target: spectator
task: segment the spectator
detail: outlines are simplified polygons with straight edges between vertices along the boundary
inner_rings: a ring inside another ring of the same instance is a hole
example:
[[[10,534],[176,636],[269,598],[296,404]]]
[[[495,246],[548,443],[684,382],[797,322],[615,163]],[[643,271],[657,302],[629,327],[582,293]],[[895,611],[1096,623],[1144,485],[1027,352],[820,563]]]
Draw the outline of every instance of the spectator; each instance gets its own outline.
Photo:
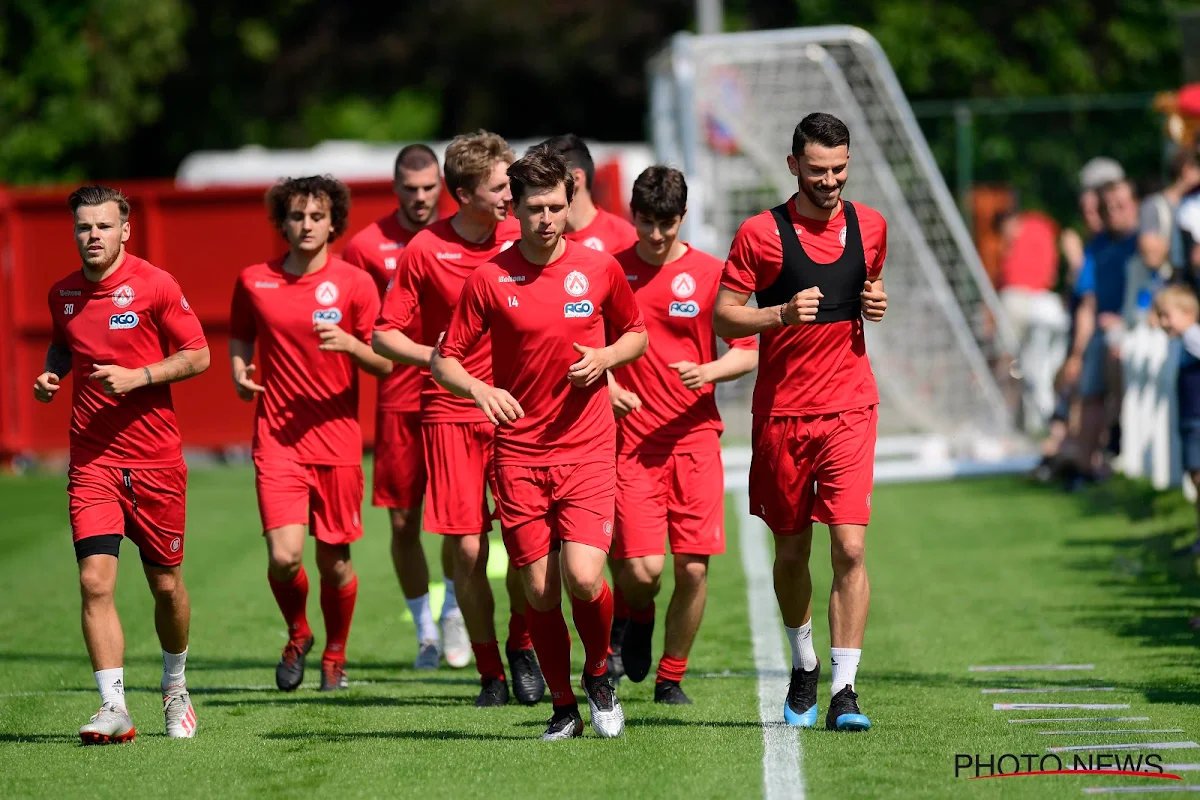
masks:
[[[1181,338],[1183,347],[1179,363],[1177,382],[1178,431],[1180,439],[1183,470],[1189,474],[1194,485],[1200,488],[1200,304],[1193,289],[1188,284],[1176,283],[1162,288],[1155,297],[1154,308],[1162,328],[1169,336]],[[1194,543],[1193,552],[1198,549]]]
[[[1140,259],[1132,262],[1127,289],[1124,315],[1128,324],[1136,324],[1141,313],[1148,309],[1155,290],[1186,265],[1182,231],[1176,223],[1176,216],[1183,198],[1200,186],[1200,170],[1194,150],[1180,148],[1170,163],[1169,183],[1163,190],[1147,197],[1141,204],[1138,248]]]

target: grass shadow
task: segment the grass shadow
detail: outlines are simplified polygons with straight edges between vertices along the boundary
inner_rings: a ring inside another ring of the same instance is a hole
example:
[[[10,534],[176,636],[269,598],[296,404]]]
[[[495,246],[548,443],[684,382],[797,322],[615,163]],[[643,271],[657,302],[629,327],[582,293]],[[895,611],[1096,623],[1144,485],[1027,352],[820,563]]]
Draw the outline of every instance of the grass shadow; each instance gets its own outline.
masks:
[[[424,731],[397,730],[395,731],[314,732],[294,733],[272,733],[262,734],[261,738],[273,741],[326,743],[339,743],[369,740],[466,741],[493,742],[499,740],[530,741],[531,737],[491,733],[480,734],[457,731],[440,731],[436,732]],[[539,728],[545,725],[541,722]]]

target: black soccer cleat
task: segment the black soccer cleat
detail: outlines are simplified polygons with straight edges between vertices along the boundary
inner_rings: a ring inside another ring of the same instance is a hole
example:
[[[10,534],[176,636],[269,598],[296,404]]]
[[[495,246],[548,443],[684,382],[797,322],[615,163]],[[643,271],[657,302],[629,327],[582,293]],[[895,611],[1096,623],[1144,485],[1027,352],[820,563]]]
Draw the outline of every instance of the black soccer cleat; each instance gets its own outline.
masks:
[[[344,664],[337,662],[323,660],[321,666],[321,678],[320,691],[327,692],[346,690],[349,686],[347,676],[344,669]]]
[[[533,649],[506,650],[507,657],[513,684],[513,694],[520,703],[526,705],[534,705],[541,701],[545,694],[546,685]]]
[[[284,647],[280,661],[276,669],[276,677],[277,687],[283,691],[293,691],[301,685],[304,676],[306,656],[314,646],[314,637],[310,636],[304,641],[290,640]]]
[[[509,699],[509,691],[507,683],[504,679],[496,678],[486,678],[481,680],[481,691],[474,704],[477,708],[500,707],[506,705]]]
[[[651,670],[653,660],[651,650],[654,621],[644,623],[631,619],[625,632],[621,650],[624,673],[631,681],[639,683],[645,679]]]
[[[655,682],[654,702],[659,703],[673,705],[691,705],[693,701],[690,699],[682,689],[680,683],[675,681],[660,680]]]
[[[563,707],[555,707],[553,716],[548,722],[547,730],[541,737],[541,741],[552,741],[567,740],[573,738],[582,737],[584,726],[577,704]]]
[[[810,728],[816,725],[819,713],[817,702],[817,686],[820,673],[820,660],[813,670],[807,671],[797,668],[793,668],[784,708],[784,719],[787,724],[798,727]]]
[[[871,726],[869,719],[861,713],[857,702],[858,696],[853,690],[853,686],[847,685],[840,690],[831,700],[826,720],[826,726],[828,730],[846,731],[856,732],[869,730]]]
[[[608,658],[608,674],[615,686],[625,674],[622,655],[623,640],[629,623],[629,617],[614,617],[610,637],[610,652]]]

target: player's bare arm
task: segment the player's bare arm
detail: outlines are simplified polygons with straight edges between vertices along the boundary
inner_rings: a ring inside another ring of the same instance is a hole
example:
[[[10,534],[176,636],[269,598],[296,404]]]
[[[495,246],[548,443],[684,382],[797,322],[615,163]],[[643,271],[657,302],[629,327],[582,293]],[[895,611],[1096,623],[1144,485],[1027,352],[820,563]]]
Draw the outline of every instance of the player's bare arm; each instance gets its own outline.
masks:
[[[457,396],[472,400],[494,425],[511,424],[525,415],[518,402],[505,390],[492,386],[472,376],[457,359],[434,354],[431,365],[431,374],[436,383]]]
[[[615,417],[619,419],[641,408],[643,403],[636,393],[621,386],[616,379],[614,375],[610,370],[607,374],[610,401]]]
[[[579,387],[589,386],[605,374],[606,370],[614,369],[630,363],[643,355],[648,345],[648,335],[643,331],[626,331],[613,344],[602,348],[592,348],[574,343],[573,348],[582,357],[568,369],[568,377],[572,384]]]
[[[431,364],[434,348],[430,346],[418,344],[400,330],[391,330],[375,329],[372,334],[371,348],[378,355],[392,362],[428,368]]]
[[[741,377],[756,369],[758,364],[758,351],[742,348],[730,348],[724,355],[713,361],[701,364],[688,361],[680,361],[667,365],[671,369],[676,370],[686,388],[697,391],[707,384],[712,384],[731,381]]]
[[[204,372],[210,364],[210,349],[206,346],[192,350],[181,350],[156,363],[138,368],[126,368],[115,365],[96,364],[88,379],[100,383],[107,396],[121,396],[140,388],[157,384],[168,384],[181,381]]]
[[[794,295],[787,304],[760,308],[747,307],[751,294],[737,292],[722,286],[718,291],[714,312],[714,333],[724,338],[742,338],[780,327],[811,323],[815,321],[820,299],[824,297],[818,287],[811,287]]]
[[[368,373],[377,377],[383,377],[391,373],[393,364],[391,360],[374,352],[370,345],[354,336],[344,329],[334,323],[319,323],[313,327],[321,339],[317,349],[328,352],[340,352],[349,355],[358,367]]]
[[[884,290],[884,283],[882,277],[878,279],[865,281],[863,290],[861,294],[862,302],[862,315],[865,320],[873,322],[881,321],[887,309],[887,296]]]
[[[55,394],[60,388],[60,380],[72,370],[72,355],[68,345],[53,343],[48,348],[44,364],[44,371],[35,381],[34,391],[35,399],[40,402],[47,403],[51,402]]]
[[[264,392],[265,388],[253,381],[251,376],[255,373],[257,368],[253,363],[254,343],[236,339],[230,339],[231,376],[239,398],[245,401],[253,401],[256,396]]]

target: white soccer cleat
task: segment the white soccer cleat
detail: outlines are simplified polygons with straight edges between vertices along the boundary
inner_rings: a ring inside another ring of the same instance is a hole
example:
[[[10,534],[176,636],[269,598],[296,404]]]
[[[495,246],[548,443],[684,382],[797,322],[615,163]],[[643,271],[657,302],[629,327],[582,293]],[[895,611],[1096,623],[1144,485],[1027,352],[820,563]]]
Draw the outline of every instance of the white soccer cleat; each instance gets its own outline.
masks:
[[[79,735],[82,743],[99,745],[130,742],[134,740],[136,732],[127,709],[110,702],[102,705],[98,712],[90,718],[89,722],[79,729]]]
[[[470,663],[472,652],[471,644],[461,612],[442,617],[440,621],[441,633],[444,655],[447,662],[451,667],[458,668],[466,667]]]
[[[175,739],[188,739],[195,737],[197,726],[197,718],[188,693],[183,687],[169,687],[164,695],[163,701],[167,737]]]
[[[585,674],[582,681],[582,687],[587,698],[591,713],[591,724],[596,733],[603,738],[616,738],[623,733],[625,722],[624,711],[607,674],[596,677],[589,676]]]
[[[419,647],[419,651],[414,663],[414,669],[419,670],[436,670],[440,666],[441,654],[437,642],[422,642]]]

